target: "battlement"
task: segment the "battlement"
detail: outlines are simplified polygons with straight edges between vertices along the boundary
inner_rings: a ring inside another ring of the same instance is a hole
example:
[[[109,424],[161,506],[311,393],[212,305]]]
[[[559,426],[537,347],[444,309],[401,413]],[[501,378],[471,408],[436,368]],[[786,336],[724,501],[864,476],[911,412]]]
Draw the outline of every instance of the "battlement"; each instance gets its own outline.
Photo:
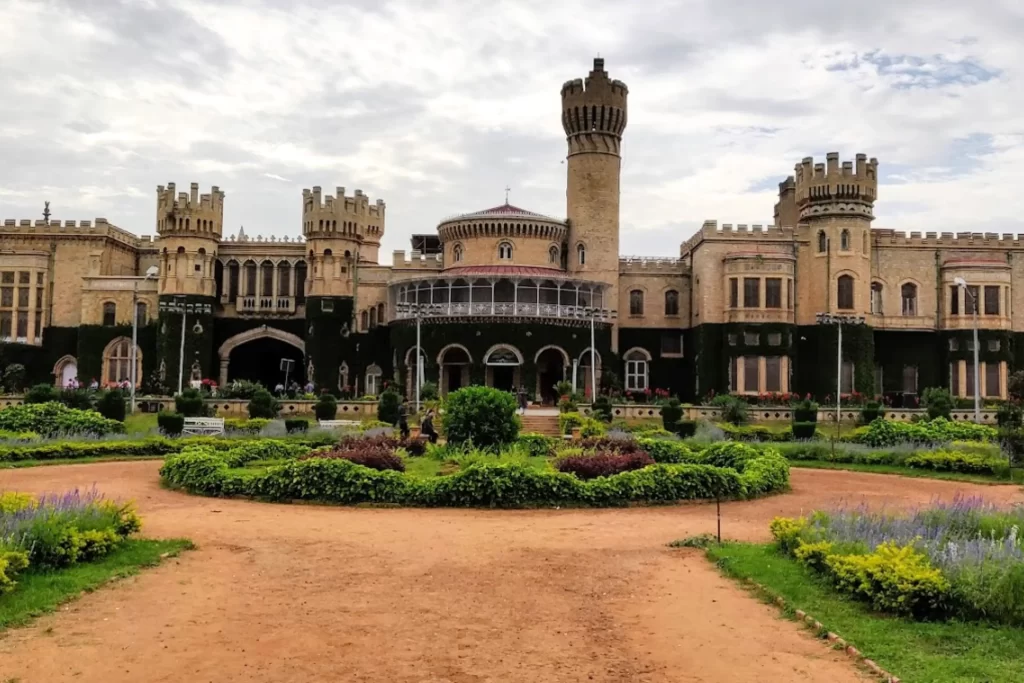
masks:
[[[303,233],[308,237],[336,237],[341,236],[362,237],[364,241],[378,243],[384,232],[386,205],[382,199],[377,199],[373,204],[361,189],[356,189],[351,197],[346,195],[346,188],[337,186],[335,195],[323,195],[321,186],[315,186],[311,189],[303,189]]]
[[[877,198],[877,173],[878,161],[874,158],[868,160],[865,154],[856,154],[856,163],[847,161],[840,164],[838,152],[826,154],[826,163],[814,163],[813,157],[807,157],[795,166],[794,186],[801,220],[822,217],[851,216],[873,219],[872,208]]]
[[[627,104],[628,88],[622,81],[610,79],[604,68],[604,59],[595,57],[594,67],[586,79],[576,79],[565,82],[561,91],[563,113],[562,118],[563,128],[567,136],[573,136],[581,134],[604,134],[620,138],[627,124]]]
[[[199,194],[199,183],[190,183],[190,192],[176,193],[176,185],[172,182],[166,185],[157,185],[157,232],[161,235],[184,234],[200,235],[207,234],[219,238],[221,234],[224,194],[217,186],[212,186],[209,194]]]
[[[667,257],[627,256],[619,256],[619,273],[640,274],[646,273],[655,274],[667,274],[682,275],[689,270],[686,262],[683,258]]]
[[[907,233],[890,229],[872,229],[870,233],[874,245],[881,248],[890,247],[912,247],[958,249],[1019,249],[1024,247],[1024,235],[1008,233],[934,232],[924,232],[914,231]]]
[[[102,217],[92,220],[67,220],[63,221],[56,219],[47,220],[35,219],[3,219],[0,234],[35,235],[53,237],[106,237],[133,247],[138,247],[143,242],[152,238],[148,236],[141,238],[128,231],[109,223],[107,219]]]
[[[680,250],[681,255],[685,255],[691,252],[702,242],[706,240],[728,240],[763,241],[767,240],[784,241],[792,241],[795,236],[795,228],[788,226],[778,226],[771,224],[735,224],[725,223],[720,226],[716,220],[705,220],[698,231],[681,245]]]
[[[430,254],[429,255],[415,250],[410,253],[408,259],[404,250],[393,250],[392,265],[393,268],[417,268],[427,270],[440,270],[442,266],[442,253]]]

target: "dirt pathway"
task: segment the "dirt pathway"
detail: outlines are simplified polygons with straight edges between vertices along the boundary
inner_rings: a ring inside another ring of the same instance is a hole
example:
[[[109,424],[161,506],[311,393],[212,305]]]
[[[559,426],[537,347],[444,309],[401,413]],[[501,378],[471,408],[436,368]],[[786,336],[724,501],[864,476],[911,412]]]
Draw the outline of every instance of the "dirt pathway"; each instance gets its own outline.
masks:
[[[697,552],[666,549],[672,539],[715,529],[714,505],[619,510],[509,511],[366,509],[266,504],[193,497],[160,489],[157,478],[158,462],[106,463],[0,471],[0,488],[40,492],[96,484],[109,496],[137,500],[148,536],[192,538],[200,549],[113,587],[86,596],[55,614],[0,636],[0,681],[108,683],[192,681],[453,683],[577,681],[634,682],[862,681],[850,664],[723,578]],[[766,539],[768,522],[777,514],[795,514],[842,500],[904,506],[963,491],[1002,501],[1024,500],[1017,489],[828,471],[793,470],[793,493],[758,501],[723,505],[724,535],[739,539]]]

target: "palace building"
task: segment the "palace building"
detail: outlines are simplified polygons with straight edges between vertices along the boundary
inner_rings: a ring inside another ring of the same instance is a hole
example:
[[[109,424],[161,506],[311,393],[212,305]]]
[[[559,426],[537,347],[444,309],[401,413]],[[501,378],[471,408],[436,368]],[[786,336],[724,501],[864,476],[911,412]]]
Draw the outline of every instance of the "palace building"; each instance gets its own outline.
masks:
[[[132,316],[138,316],[138,384],[147,391],[200,379],[256,379],[272,386],[289,377],[352,395],[377,394],[386,380],[410,388],[417,371],[445,392],[470,384],[525,388],[539,399],[553,400],[555,383],[566,378],[589,391],[592,381],[630,391],[664,389],[692,402],[712,392],[834,394],[837,370],[845,392],[888,395],[898,403],[931,386],[945,386],[961,397],[974,395],[973,325],[980,327],[979,389],[985,397],[1005,397],[1008,373],[1024,364],[1024,244],[1014,235],[897,232],[873,227],[879,163],[860,154],[851,162],[829,153],[822,164],[807,157],[781,182],[772,225],[734,225],[710,220],[680,246],[679,258],[620,257],[620,171],[627,120],[628,86],[609,77],[600,58],[586,78],[567,81],[561,88],[561,118],[567,141],[566,217],[544,216],[509,204],[444,218],[433,234],[413,235],[410,253],[394,252],[389,266],[378,263],[386,213],[385,201],[340,187],[331,195],[316,187],[302,192],[302,238],[266,238],[224,233],[225,192],[215,186],[202,195],[196,183],[181,193],[173,183],[156,187],[155,237],[138,237],[106,221],[4,220],[0,229],[0,365],[23,362],[33,381],[118,381],[131,377]],[[844,315],[842,364],[837,363],[837,327],[818,323],[824,313]]]

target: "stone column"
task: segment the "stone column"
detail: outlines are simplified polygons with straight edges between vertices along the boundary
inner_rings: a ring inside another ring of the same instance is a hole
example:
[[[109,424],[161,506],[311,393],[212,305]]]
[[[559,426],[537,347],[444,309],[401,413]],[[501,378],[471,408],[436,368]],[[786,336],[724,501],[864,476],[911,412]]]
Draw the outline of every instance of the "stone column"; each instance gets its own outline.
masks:
[[[219,384],[222,387],[227,385],[228,381],[229,358],[225,357],[220,359],[220,363]]]

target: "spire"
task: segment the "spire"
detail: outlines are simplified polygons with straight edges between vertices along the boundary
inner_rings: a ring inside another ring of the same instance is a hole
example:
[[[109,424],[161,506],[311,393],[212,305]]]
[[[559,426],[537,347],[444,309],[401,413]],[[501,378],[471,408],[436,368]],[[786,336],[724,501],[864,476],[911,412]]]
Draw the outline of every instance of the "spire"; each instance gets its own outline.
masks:
[[[244,226],[240,226],[240,229],[238,235],[238,241],[242,242],[247,241],[247,238],[244,232]]]

